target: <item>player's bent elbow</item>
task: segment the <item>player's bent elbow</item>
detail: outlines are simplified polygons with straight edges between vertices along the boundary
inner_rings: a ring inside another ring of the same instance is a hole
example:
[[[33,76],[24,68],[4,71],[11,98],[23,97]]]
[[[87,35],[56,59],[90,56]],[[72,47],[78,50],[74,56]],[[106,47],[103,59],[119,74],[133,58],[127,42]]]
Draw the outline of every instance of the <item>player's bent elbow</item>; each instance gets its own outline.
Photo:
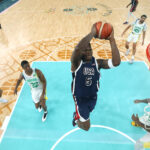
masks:
[[[121,61],[119,60],[114,62],[113,61],[113,66],[116,67],[120,65]]]
[[[115,68],[116,67],[120,65],[120,61],[119,61],[115,63],[114,64]]]

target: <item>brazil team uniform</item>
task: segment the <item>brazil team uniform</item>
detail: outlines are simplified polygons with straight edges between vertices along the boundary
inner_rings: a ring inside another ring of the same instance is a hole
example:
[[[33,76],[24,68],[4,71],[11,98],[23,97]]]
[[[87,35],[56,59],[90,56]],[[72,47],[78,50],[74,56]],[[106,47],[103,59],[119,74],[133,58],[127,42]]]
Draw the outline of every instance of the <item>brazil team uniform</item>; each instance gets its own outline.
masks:
[[[34,102],[34,103],[38,103],[40,100],[40,96],[42,95],[43,89],[43,85],[40,80],[35,70],[37,69],[33,69],[32,68],[33,72],[30,76],[25,73],[25,71],[23,71],[23,76],[25,80],[29,85],[31,89],[32,98]]]
[[[99,87],[99,82],[100,74],[98,68],[97,62],[95,58],[93,56],[91,62],[86,63],[81,60],[79,67],[77,68],[75,72],[72,73],[73,80],[72,83],[72,92],[75,103],[76,115],[75,120],[79,119],[83,122],[89,119],[90,111],[91,113],[94,108],[97,100],[97,94]]]
[[[144,150],[148,148],[149,150],[150,146],[150,132],[145,131],[147,132],[143,137],[139,139],[135,145],[135,150],[140,150]],[[144,125],[149,126],[146,128],[150,129],[150,112],[145,112],[145,113],[143,116],[139,117],[140,123],[141,121]],[[139,142],[143,144],[143,149],[141,149],[139,145],[138,144]],[[150,110],[150,102],[149,105],[148,105],[144,108],[144,112],[146,110],[145,109],[149,108]]]
[[[141,33],[143,32],[141,31],[146,31],[147,27],[145,22],[141,24],[138,22],[141,20],[137,19],[136,21],[131,24],[132,28],[132,31],[128,37],[127,40],[129,42],[133,41],[133,43],[136,43],[137,42],[139,38]]]

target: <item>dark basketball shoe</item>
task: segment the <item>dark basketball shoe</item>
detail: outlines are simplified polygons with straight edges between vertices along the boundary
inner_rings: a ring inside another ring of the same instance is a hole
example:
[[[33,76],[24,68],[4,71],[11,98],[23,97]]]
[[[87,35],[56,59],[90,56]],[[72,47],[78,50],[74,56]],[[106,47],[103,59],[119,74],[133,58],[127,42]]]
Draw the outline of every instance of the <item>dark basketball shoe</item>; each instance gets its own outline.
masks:
[[[127,20],[126,22],[122,23],[124,24],[128,24]]]
[[[76,126],[76,122],[75,117],[76,113],[74,111],[73,116],[72,125],[75,126]]]
[[[46,112],[48,111],[44,112],[42,119],[42,123],[43,122],[46,120],[48,112]]]
[[[41,104],[38,108],[38,111],[41,112],[42,111],[42,107]]]

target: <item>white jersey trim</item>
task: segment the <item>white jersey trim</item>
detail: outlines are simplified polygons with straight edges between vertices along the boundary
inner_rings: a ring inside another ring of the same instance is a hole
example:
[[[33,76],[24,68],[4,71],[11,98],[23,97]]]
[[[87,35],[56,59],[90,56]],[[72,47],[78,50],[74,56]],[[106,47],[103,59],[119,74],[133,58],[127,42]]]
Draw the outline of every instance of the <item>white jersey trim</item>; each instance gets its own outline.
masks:
[[[74,79],[73,80],[73,93],[74,95],[75,85],[75,80],[77,71],[80,69],[83,63],[82,59],[80,63],[80,64],[76,70],[74,71],[75,75]]]

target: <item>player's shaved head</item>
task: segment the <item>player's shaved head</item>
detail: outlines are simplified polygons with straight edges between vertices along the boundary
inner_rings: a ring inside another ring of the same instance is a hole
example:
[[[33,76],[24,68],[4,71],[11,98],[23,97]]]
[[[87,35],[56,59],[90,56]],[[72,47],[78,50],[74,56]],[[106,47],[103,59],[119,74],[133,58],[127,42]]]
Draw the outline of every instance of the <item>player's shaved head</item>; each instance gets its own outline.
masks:
[[[21,63],[21,65],[23,68],[25,64],[29,64],[29,63],[27,60],[23,60]]]

